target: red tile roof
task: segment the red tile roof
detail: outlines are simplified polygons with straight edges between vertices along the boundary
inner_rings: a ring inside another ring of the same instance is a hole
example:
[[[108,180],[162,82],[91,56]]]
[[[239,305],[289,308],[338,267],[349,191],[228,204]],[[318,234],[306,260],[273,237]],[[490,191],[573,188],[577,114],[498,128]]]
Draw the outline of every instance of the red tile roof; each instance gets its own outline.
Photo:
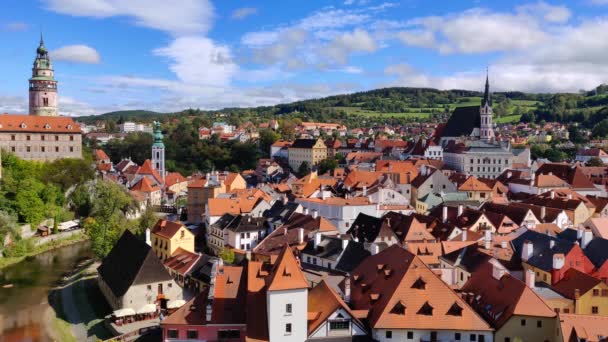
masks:
[[[269,291],[275,291],[299,289],[304,289],[308,288],[308,284],[300,268],[300,263],[296,259],[290,247],[286,244],[275,263],[274,267],[270,275],[269,274],[267,289]]]
[[[65,133],[80,134],[81,132],[80,126],[71,119],[73,118],[60,116],[56,117],[44,116],[26,115],[2,114],[0,117],[0,132],[25,132],[48,133]]]
[[[183,226],[181,223],[160,219],[155,225],[152,229],[151,232],[165,238],[171,239]]]

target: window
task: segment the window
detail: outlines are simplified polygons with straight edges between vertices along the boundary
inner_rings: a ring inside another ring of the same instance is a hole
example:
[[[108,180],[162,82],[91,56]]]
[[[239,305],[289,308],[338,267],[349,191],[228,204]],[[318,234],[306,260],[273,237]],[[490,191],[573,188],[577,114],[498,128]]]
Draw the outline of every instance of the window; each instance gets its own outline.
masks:
[[[604,289],[601,291],[601,296],[604,297],[608,296],[608,290]]]
[[[55,135],[55,141],[58,141],[59,140],[59,136],[57,135]]]
[[[174,339],[178,338],[178,331],[175,329],[169,329],[167,333],[167,337],[171,339],[171,338]]]
[[[526,320],[525,319],[521,319],[521,326],[525,326],[526,324]]]
[[[69,138],[70,141],[74,141],[74,136],[70,136],[70,140]]]
[[[511,339],[509,337],[505,337],[504,342],[511,342]]]
[[[330,322],[330,330],[347,330],[350,328],[350,324],[349,321],[332,321],[334,322]]]
[[[43,98],[43,106],[48,106],[49,104],[48,98],[44,97]]]
[[[392,339],[392,331],[389,330],[385,332],[385,338],[388,339]]]
[[[407,339],[413,339],[414,337],[414,335],[412,331],[408,331],[407,334]]]
[[[593,289],[592,295],[595,296],[599,296],[600,294],[600,293],[599,289]]]
[[[553,310],[557,313],[560,313],[560,308],[556,308]]]
[[[246,234],[247,239],[248,238],[250,238],[250,234],[248,231]]]
[[[240,236],[241,239],[244,239],[245,237],[244,233],[241,233]]]
[[[198,339],[198,331],[196,330],[188,330],[187,333],[187,339]]]
[[[11,135],[11,140],[14,141],[16,140],[16,136],[14,135],[15,134]]]
[[[29,135],[27,135],[26,138],[27,141],[30,141],[31,140],[31,136]]]
[[[26,152],[30,152],[31,151],[31,147],[29,146],[26,147]]]
[[[293,304],[290,303],[286,304],[285,312],[288,314],[291,314],[292,312],[292,305]]]
[[[476,341],[477,339],[477,335],[473,334],[470,334],[470,339],[468,340],[472,341]]]
[[[285,334],[291,334],[292,332],[292,325],[291,323],[287,323],[285,326]]]
[[[542,322],[543,321],[539,320],[537,322],[537,328],[541,328],[542,326]]]
[[[72,153],[74,149],[71,145],[69,148],[70,153],[71,151]]]
[[[59,148],[57,145],[55,148],[55,152],[59,152]]]
[[[569,313],[569,309],[566,308],[562,311],[564,311],[564,313]]]
[[[598,306],[592,306],[592,314],[597,314],[599,313],[599,309]]]
[[[12,146],[11,148],[11,152],[15,152],[16,150],[15,146]]]
[[[185,231],[182,230],[180,233],[180,238],[182,238],[182,240],[185,236]]]
[[[437,332],[435,331],[431,331],[430,334],[430,340],[433,341],[437,341]]]
[[[45,148],[43,145],[41,148],[41,152],[45,152]]]
[[[43,135],[41,135],[41,141],[45,141],[45,136]]]
[[[310,264],[311,263],[311,259],[310,256],[307,256],[306,258],[306,262]]]
[[[169,283],[167,284],[168,288],[172,288],[172,283]]]
[[[217,334],[218,339],[236,339],[240,338],[240,331],[238,330],[219,330]]]
[[[461,333],[455,333],[454,339],[457,341],[460,341],[461,339]]]
[[[151,285],[147,285],[147,290],[152,290],[152,286]]]

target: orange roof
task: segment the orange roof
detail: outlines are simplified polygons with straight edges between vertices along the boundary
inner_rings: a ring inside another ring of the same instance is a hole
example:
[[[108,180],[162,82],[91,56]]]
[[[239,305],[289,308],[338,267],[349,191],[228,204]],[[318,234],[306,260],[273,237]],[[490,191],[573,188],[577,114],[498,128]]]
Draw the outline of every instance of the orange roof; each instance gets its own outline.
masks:
[[[556,176],[552,174],[540,174],[536,176],[535,182],[536,187],[569,187],[569,184],[563,180]]]
[[[493,329],[416,256],[397,245],[394,245],[364,260],[351,274],[351,306],[353,310],[368,310],[367,323],[373,329],[436,329],[440,327],[447,330],[460,330],[489,331]],[[456,314],[447,314],[452,311]]]
[[[100,161],[103,160],[108,160],[110,159],[106,153],[101,149],[95,149],[94,152],[96,160]]]
[[[160,187],[156,184],[151,182],[149,178],[145,177],[142,177],[140,181],[135,184],[130,190],[134,191],[138,191],[148,193],[154,192],[160,190]]]
[[[470,176],[458,189],[458,190],[463,191],[492,191],[492,190],[489,186],[484,183],[480,181],[475,177],[474,176]]]
[[[308,288],[308,284],[300,268],[300,265],[293,254],[289,245],[285,245],[276,262],[272,273],[269,278],[268,291],[276,291],[297,289]]]
[[[600,339],[600,335],[604,337],[608,336],[608,317],[604,316],[593,315],[567,314],[559,313],[559,322],[564,342],[565,341],[577,341],[580,339],[584,339],[589,342],[594,342],[605,341],[604,339]]]
[[[442,244],[439,242],[408,242],[406,245],[408,251],[417,256],[427,265],[439,264],[439,257],[443,255],[442,250]]]
[[[382,177],[382,173],[378,172],[364,171],[360,171],[356,170],[349,173],[344,180],[344,185],[348,187],[352,187],[361,188],[364,186],[369,187],[376,182]]]
[[[165,186],[168,187],[178,183],[187,182],[187,179],[182,175],[178,172],[171,172],[166,175],[165,180]]]
[[[170,239],[184,226],[180,223],[161,219],[155,225],[152,229],[151,232],[162,237]]]
[[[138,168],[137,173],[138,174],[147,175],[151,175],[155,178],[158,183],[162,183],[162,178],[158,173],[152,166],[150,159],[146,159],[141,167]]]
[[[294,143],[291,141],[277,140],[279,141],[275,141],[272,145],[272,147],[288,147],[292,145]]]
[[[355,197],[347,199],[339,197],[331,197],[326,199],[312,198],[303,198],[298,200],[301,202],[307,202],[320,203],[325,205],[340,206],[358,206],[369,205],[374,204],[366,197]]]
[[[237,310],[245,302],[246,290],[246,282],[242,266],[223,266],[223,271],[221,268],[216,275],[214,286],[214,298],[212,306],[212,315],[210,323],[223,324],[235,324],[246,323],[245,310]]]
[[[74,122],[72,118],[59,116],[58,117],[42,116],[28,115],[2,114],[0,117],[0,132],[27,132],[50,133],[65,133],[80,134],[81,132],[80,126]]]
[[[308,334],[310,335],[338,309],[342,309],[349,313],[355,322],[362,326],[348,306],[334,290],[330,287],[324,279],[320,283],[308,292]]]

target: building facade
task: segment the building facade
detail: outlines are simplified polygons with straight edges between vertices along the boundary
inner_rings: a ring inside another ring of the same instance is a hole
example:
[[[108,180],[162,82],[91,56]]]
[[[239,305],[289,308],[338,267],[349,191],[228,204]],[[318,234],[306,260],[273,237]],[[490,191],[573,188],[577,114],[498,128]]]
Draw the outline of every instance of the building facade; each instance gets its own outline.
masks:
[[[154,168],[158,173],[161,177],[164,183],[166,173],[165,166],[165,147],[163,141],[163,137],[160,126],[160,122],[154,121],[154,142],[152,146],[152,164]]]
[[[293,170],[297,171],[302,164],[305,163],[310,167],[317,165],[320,161],[327,158],[327,147],[321,139],[298,139],[288,148],[288,153],[289,165]]]

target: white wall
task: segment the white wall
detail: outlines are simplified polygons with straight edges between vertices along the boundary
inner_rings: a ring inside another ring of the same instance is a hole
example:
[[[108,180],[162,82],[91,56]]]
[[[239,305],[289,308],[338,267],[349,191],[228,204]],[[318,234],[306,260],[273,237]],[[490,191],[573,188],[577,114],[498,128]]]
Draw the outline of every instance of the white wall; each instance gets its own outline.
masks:
[[[367,333],[352,321],[352,317],[344,310],[340,308],[330,315],[328,319],[319,326],[316,330],[312,332],[309,338],[321,338],[331,336],[345,336],[364,335]],[[335,321],[337,320],[346,320],[350,321],[350,328],[347,330],[330,330],[330,321]],[[338,318],[340,314],[344,318],[342,319]]]
[[[269,342],[302,342],[306,340],[308,335],[307,330],[307,302],[308,300],[307,289],[298,289],[296,290],[272,291],[267,291],[267,302],[268,322]],[[291,323],[291,333],[286,335],[285,328],[287,323]],[[286,304],[292,304],[292,314],[286,313]]]
[[[393,330],[389,329],[374,329],[372,333],[372,337],[381,342],[393,342],[400,341],[398,342],[417,341],[430,341],[430,334],[431,330],[415,330],[397,329]],[[460,341],[466,342],[470,340],[470,334],[480,335],[484,335],[484,342],[493,342],[493,333],[489,331],[480,332],[476,331],[466,331],[444,330],[435,330],[437,333],[437,341],[455,341],[455,334],[460,332],[461,336]],[[386,338],[386,330],[392,331],[392,338]],[[413,332],[413,339],[407,339],[407,332],[409,331]],[[479,337],[478,335],[474,341],[480,341]]]
[[[122,300],[122,308],[131,308],[136,311],[145,305],[155,303],[158,292],[158,286],[159,282],[136,285],[130,287],[123,297]],[[172,279],[171,280],[162,281],[163,289],[163,294],[165,294],[165,298],[170,301],[172,300],[183,299],[183,292],[181,287]],[[148,289],[148,285],[150,285],[150,289]]]

